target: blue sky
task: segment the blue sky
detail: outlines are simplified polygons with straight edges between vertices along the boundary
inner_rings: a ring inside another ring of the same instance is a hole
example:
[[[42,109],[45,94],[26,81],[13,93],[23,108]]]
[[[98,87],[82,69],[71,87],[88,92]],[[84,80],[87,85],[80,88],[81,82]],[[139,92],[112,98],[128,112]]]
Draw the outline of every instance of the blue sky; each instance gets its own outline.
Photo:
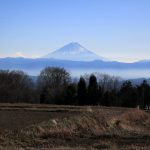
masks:
[[[0,0],[0,57],[13,56],[38,57],[51,52],[71,42],[77,42],[79,43],[88,49],[93,51],[101,56],[121,61],[125,61],[129,62],[141,59],[150,59],[150,0]]]

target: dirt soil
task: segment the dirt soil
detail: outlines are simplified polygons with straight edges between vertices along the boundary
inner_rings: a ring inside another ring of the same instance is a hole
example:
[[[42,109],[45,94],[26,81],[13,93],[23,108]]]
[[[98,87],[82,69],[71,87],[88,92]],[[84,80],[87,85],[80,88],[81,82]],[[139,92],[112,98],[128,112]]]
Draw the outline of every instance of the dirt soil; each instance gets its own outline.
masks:
[[[150,113],[141,110],[135,109],[124,108],[93,106],[86,106],[82,107],[72,106],[43,105],[27,104],[0,104],[0,150],[22,150],[26,149],[31,150],[46,150],[50,149],[55,150],[109,150],[150,150]]]

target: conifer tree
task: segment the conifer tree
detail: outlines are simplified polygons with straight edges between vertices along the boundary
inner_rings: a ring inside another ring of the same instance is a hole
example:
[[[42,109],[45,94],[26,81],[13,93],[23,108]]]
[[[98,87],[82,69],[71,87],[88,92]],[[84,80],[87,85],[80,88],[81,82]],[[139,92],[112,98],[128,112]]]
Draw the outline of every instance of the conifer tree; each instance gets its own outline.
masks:
[[[82,77],[80,77],[80,79],[78,83],[77,92],[78,103],[79,105],[83,105],[87,104],[87,91],[85,79]]]
[[[97,80],[95,76],[95,75],[92,74],[89,79],[88,92],[88,104],[92,105],[96,105],[98,102],[98,87]]]

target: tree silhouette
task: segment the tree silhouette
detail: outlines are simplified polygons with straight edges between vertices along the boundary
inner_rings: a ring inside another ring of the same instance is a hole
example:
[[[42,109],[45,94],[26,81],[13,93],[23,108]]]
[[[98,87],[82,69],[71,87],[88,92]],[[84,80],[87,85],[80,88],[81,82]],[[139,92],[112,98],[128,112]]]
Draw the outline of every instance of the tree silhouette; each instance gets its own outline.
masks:
[[[69,84],[66,88],[64,97],[64,101],[63,104],[68,105],[78,104],[77,103],[77,99],[76,101],[77,97],[76,99],[77,94],[76,96],[77,90],[77,85],[73,83]]]
[[[68,85],[70,82],[70,75],[64,68],[54,67],[46,67],[46,68],[42,70],[38,78],[38,82],[39,88],[41,92],[41,98],[46,98],[46,103],[57,104],[61,104],[64,100],[64,95],[65,89]],[[41,99],[40,102],[45,101]]]
[[[82,77],[80,77],[80,79],[78,83],[77,89],[77,93],[78,103],[80,105],[86,105],[87,103],[87,91],[85,79]]]
[[[34,85],[31,78],[28,75],[21,71],[18,71],[0,70],[0,98],[1,102],[33,102],[34,100]]]
[[[136,107],[137,105],[137,97],[136,88],[133,87],[131,82],[129,81],[125,81],[122,85],[120,91],[119,95],[120,94],[121,101],[121,105],[125,107]]]
[[[95,105],[98,103],[98,87],[97,80],[95,76],[95,75],[92,74],[89,79],[88,92],[88,104]]]
[[[149,109],[150,103],[150,87],[146,80],[143,80],[143,81],[139,87],[138,86],[139,99],[139,103],[142,108],[145,109],[147,105],[148,109]]]

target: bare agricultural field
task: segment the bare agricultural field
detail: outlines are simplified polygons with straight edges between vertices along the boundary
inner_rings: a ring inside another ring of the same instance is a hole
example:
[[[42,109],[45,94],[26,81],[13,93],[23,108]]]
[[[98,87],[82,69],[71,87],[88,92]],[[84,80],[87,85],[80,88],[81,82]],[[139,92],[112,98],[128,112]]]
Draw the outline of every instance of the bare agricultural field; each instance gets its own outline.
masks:
[[[50,105],[28,104],[0,104],[0,150],[22,150],[26,149],[31,150],[46,150],[50,149],[55,150],[99,150],[103,149],[112,150],[150,150],[150,113],[143,111],[135,109],[123,108],[109,107],[93,106],[64,106]]]

